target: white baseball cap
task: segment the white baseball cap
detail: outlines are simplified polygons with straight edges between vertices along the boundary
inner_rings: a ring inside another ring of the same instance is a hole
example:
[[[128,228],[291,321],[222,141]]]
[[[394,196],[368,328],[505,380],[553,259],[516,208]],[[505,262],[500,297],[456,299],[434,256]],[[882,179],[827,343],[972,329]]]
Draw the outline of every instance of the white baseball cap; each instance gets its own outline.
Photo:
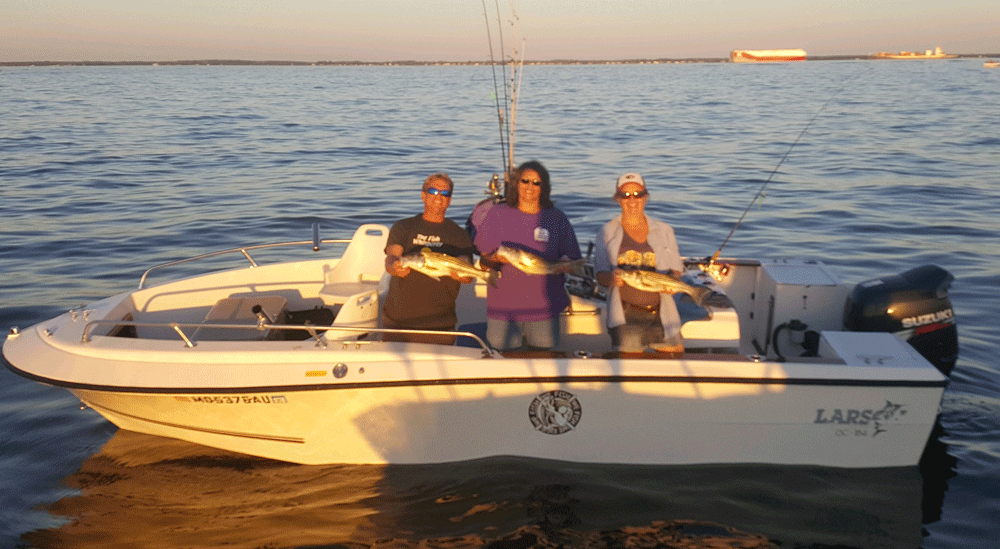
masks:
[[[630,172],[621,176],[617,179],[616,188],[616,192],[621,189],[622,186],[627,183],[636,183],[640,185],[645,189],[646,187],[644,180],[640,174],[632,172]]]

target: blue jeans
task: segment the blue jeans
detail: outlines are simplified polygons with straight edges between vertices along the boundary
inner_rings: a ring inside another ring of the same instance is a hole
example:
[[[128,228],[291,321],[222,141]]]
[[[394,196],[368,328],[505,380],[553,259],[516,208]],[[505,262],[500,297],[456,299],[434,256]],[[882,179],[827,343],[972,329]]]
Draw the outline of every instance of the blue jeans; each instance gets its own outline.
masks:
[[[559,317],[537,321],[512,321],[487,319],[487,340],[494,349],[502,351],[518,350],[525,346],[527,350],[551,350],[558,346],[560,327]]]

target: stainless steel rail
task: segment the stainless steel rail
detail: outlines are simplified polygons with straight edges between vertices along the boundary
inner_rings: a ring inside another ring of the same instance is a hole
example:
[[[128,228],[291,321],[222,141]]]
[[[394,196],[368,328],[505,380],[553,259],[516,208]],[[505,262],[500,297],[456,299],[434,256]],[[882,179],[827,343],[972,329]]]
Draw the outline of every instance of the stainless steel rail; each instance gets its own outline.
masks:
[[[189,258],[163,263],[155,266],[145,271],[140,280],[138,287],[139,290],[145,289],[146,280],[150,274],[154,271],[173,266],[228,254],[238,253],[242,253],[250,263],[251,268],[259,266],[249,253],[249,251],[256,250],[289,246],[296,246],[307,245],[311,246],[314,251],[319,251],[319,243],[328,243],[347,244],[351,242],[351,239],[325,239],[321,240],[315,239],[310,241],[298,241],[255,245],[235,248],[203,254]]]
[[[483,352],[483,358],[489,358],[493,356],[489,346],[476,334],[469,332],[393,329],[344,326],[324,326],[308,324],[300,325],[274,324],[263,323],[249,324],[182,323],[174,322],[169,323],[104,320],[92,320],[84,328],[80,343],[89,343],[91,339],[91,333],[94,328],[100,325],[129,326],[136,327],[169,328],[176,332],[187,348],[194,348],[197,344],[196,340],[192,340],[182,329],[187,328],[192,328],[248,330],[264,331],[271,330],[287,330],[306,331],[316,340],[317,346],[326,347],[328,343],[318,336],[318,331],[342,331],[362,333],[393,333],[423,335],[440,335],[466,337],[473,339],[481,348]],[[361,340],[345,340],[346,344],[356,343]]]

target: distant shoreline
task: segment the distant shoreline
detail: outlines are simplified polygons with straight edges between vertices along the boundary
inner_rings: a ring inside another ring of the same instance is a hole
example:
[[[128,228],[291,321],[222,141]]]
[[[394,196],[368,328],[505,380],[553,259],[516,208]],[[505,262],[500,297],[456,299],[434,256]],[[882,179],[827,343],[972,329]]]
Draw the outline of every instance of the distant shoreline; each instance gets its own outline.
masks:
[[[0,61],[0,66],[15,67],[46,66],[195,66],[199,65],[222,66],[471,66],[490,65],[491,61],[417,61],[409,60],[387,61],[263,61],[206,59],[201,60],[151,61],[26,61],[20,62]],[[601,65],[713,63],[730,63],[728,56],[717,58],[664,58],[605,60],[578,60],[566,59],[544,60],[525,60],[524,65]],[[870,55],[851,55],[809,56],[804,61],[858,60],[899,61],[872,54]],[[953,58],[983,58],[1000,57],[1000,53],[984,54],[953,54]]]

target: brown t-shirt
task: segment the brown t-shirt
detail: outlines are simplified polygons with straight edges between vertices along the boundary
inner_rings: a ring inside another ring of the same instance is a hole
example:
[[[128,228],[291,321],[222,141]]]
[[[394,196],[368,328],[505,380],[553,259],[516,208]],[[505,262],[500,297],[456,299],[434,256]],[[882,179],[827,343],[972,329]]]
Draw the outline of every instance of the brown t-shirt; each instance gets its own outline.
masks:
[[[449,329],[456,324],[455,304],[461,284],[450,277],[443,277],[438,281],[418,272],[412,271],[405,277],[392,276],[383,311],[383,315],[399,325],[415,328],[436,329],[442,328]],[[427,222],[421,215],[397,221],[390,230],[387,241],[387,247],[394,244],[402,246],[404,254],[415,253],[426,247],[434,251],[457,257],[463,257],[467,260],[471,259],[474,250],[468,233],[449,218],[440,223]]]
[[[620,269],[637,269],[655,271],[656,263],[656,256],[648,242],[636,242],[628,233],[624,232],[618,255],[617,264]],[[626,284],[620,288],[620,295],[623,304],[630,304],[642,307],[658,306],[660,302],[660,294],[639,290]]]

